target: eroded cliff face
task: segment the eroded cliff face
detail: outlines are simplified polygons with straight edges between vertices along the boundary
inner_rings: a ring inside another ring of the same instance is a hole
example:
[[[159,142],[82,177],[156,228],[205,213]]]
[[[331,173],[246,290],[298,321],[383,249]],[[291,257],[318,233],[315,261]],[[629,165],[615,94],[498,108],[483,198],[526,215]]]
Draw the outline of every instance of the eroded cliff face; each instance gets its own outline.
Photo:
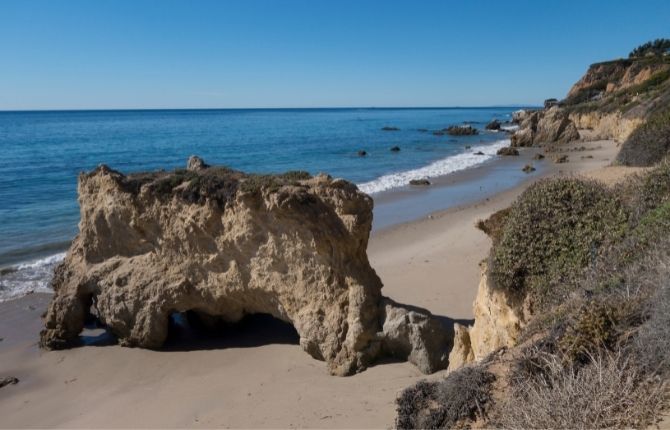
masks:
[[[592,91],[594,96],[596,91],[601,92],[605,95],[626,89],[642,83],[646,81],[656,74],[670,69],[670,65],[662,63],[638,61],[630,59],[618,60],[592,64],[582,78],[573,85],[567,95],[568,99],[576,97],[585,92]]]
[[[607,113],[595,111],[589,112],[576,112],[570,113],[569,117],[576,125],[580,129],[587,129],[591,131],[590,138],[595,140],[606,139],[612,139],[618,142],[624,142],[628,137],[638,126],[644,122],[644,118],[633,115],[625,115],[620,112],[613,112]]]
[[[394,355],[411,360],[427,373],[447,366],[442,357],[451,347],[450,335],[428,340],[423,326],[435,332],[433,318],[428,312],[409,312],[401,306],[381,300],[381,281],[369,264],[366,251],[372,219],[372,199],[350,183],[323,175],[312,178],[302,172],[277,176],[252,176],[223,168],[210,167],[198,159],[190,159],[188,170],[126,176],[105,166],[80,175],[78,188],[81,211],[80,230],[62,264],[57,268],[53,285],[55,295],[47,313],[40,343],[44,348],[65,348],[75,343],[90,312],[112,331],[121,345],[159,349],[168,335],[168,321],[172,313],[191,311],[206,321],[215,318],[234,323],[247,314],[264,313],[292,324],[299,334],[301,347],[316,359],[325,360],[332,375],[347,375],[364,369],[390,345],[403,345]]]
[[[481,275],[476,298],[473,305],[474,323],[471,327],[458,326],[455,328],[454,343],[449,360],[449,370],[453,370],[473,361],[480,361],[493,352],[505,347],[509,348],[516,345],[521,331],[529,320],[530,316],[529,308],[527,303],[512,305],[504,292],[492,286],[488,274],[488,266],[486,262],[481,262]]]

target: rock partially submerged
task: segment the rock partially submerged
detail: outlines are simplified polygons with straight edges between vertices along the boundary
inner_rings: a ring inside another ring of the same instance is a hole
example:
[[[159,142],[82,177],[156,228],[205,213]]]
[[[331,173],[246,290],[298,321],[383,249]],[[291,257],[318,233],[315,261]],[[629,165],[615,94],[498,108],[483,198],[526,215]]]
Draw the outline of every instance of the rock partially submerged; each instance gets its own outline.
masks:
[[[485,130],[490,130],[497,131],[501,129],[501,125],[500,121],[494,119],[494,120],[488,123],[485,128],[487,129]]]
[[[464,125],[462,126],[451,126],[441,131],[445,132],[450,135],[455,136],[478,135],[478,130],[470,125]]]
[[[425,179],[413,179],[409,181],[409,184],[413,186],[427,186],[431,184],[429,180]]]
[[[207,167],[203,160],[190,159],[188,170],[124,175],[105,166],[79,175],[80,230],[64,260],[56,270],[53,283],[55,293],[46,315],[40,343],[47,350],[76,346],[86,318],[95,317],[108,328],[123,346],[160,348],[168,335],[168,321],[173,313],[188,312],[204,321],[221,320],[234,323],[249,314],[267,314],[293,325],[299,335],[302,348],[316,359],[325,360],[332,375],[348,375],[362,370],[389,350],[413,360],[423,371],[430,372],[447,366],[441,358],[450,347],[450,332],[438,333],[431,314],[397,305],[381,297],[382,283],[368,261],[366,251],[372,220],[372,199],[351,183],[324,175],[313,177],[303,171],[271,176],[250,175],[222,167]]]

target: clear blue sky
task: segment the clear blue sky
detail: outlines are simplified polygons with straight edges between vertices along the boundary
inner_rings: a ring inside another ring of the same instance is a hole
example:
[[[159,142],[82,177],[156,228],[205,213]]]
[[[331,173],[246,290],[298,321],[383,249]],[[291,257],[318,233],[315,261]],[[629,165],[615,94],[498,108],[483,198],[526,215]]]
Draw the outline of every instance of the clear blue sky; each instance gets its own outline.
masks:
[[[549,97],[562,97],[592,62],[626,56],[633,47],[655,37],[670,37],[670,0],[607,1],[585,0],[424,1],[320,0],[119,1],[102,0],[0,0],[0,109],[239,107],[407,106],[464,106],[536,104]]]

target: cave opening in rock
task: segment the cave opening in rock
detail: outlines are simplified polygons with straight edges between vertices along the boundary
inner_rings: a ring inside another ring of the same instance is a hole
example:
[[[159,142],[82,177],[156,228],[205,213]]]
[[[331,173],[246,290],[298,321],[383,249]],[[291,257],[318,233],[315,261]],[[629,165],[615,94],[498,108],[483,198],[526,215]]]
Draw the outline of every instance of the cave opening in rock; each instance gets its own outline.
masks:
[[[192,311],[171,313],[169,320],[168,335],[162,349],[176,351],[255,347],[272,344],[299,344],[299,336],[293,325],[267,314],[261,313],[245,315],[240,321],[234,323],[226,322],[220,319]]]

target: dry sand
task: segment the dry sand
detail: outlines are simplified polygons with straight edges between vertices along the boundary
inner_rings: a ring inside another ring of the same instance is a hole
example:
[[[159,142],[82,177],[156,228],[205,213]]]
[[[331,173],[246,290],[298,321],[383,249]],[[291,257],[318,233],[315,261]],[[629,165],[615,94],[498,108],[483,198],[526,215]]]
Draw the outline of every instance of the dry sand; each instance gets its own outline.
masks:
[[[294,343],[286,343],[286,337],[262,334],[231,341],[226,348],[212,349],[210,344],[197,344],[195,349],[156,351],[122,348],[118,346],[87,346],[64,351],[40,352],[36,344],[41,323],[39,317],[44,310],[50,295],[34,295],[0,305],[0,376],[17,376],[21,382],[0,389],[0,427],[306,427],[387,428],[392,426],[395,414],[394,400],[399,391],[426,376],[408,363],[386,363],[377,365],[355,376],[343,378],[327,375],[324,363],[312,359]],[[437,314],[459,319],[470,319],[479,276],[478,264],[487,254],[491,241],[473,226],[475,221],[509,205],[530,182],[471,205],[455,208],[374,234],[369,245],[370,260],[384,282],[384,294],[398,301],[424,307]],[[575,144],[588,147],[586,151],[570,152],[570,163],[553,165],[547,172],[553,175],[585,174],[612,183],[633,170],[616,167],[604,167],[612,161],[617,149],[612,141]],[[442,378],[444,371],[428,377]]]

